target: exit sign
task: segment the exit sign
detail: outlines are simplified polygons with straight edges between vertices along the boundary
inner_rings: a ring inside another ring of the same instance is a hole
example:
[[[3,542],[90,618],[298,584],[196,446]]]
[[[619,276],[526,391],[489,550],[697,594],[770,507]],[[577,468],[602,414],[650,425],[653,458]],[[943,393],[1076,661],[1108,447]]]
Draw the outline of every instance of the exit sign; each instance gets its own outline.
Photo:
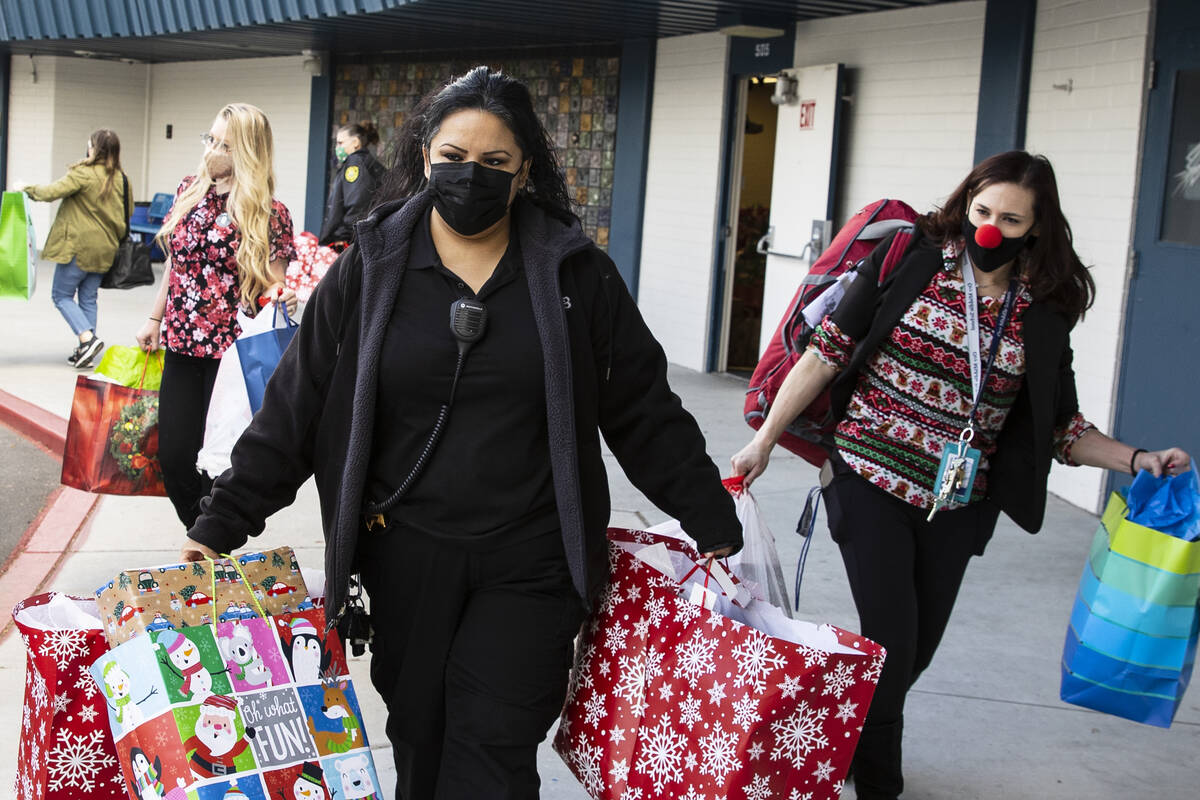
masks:
[[[816,104],[815,100],[800,101],[799,126],[800,130],[809,130],[814,128],[815,110]]]

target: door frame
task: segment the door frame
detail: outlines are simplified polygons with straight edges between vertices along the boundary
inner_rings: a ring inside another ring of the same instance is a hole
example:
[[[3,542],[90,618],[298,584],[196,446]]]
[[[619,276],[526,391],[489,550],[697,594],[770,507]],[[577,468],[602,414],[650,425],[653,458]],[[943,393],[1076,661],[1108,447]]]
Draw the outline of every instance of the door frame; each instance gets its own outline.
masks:
[[[744,147],[744,116],[746,112],[749,77],[756,75],[771,75],[795,66],[795,25],[788,22],[782,36],[763,39],[735,37],[731,40],[727,63],[727,79],[723,97],[724,125],[721,152],[721,177],[719,186],[717,227],[713,251],[709,317],[707,329],[708,344],[705,372],[723,371],[726,366],[733,269],[736,227]]]

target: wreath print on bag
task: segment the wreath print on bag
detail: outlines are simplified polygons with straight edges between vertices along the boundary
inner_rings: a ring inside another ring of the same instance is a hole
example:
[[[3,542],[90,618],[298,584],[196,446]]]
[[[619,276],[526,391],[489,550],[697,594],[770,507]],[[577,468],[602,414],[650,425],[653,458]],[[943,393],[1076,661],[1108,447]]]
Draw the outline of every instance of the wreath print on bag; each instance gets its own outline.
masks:
[[[158,441],[158,394],[147,394],[121,409],[120,416],[114,423],[109,436],[109,453],[115,460],[122,474],[141,485],[159,480],[159,464],[157,459]]]

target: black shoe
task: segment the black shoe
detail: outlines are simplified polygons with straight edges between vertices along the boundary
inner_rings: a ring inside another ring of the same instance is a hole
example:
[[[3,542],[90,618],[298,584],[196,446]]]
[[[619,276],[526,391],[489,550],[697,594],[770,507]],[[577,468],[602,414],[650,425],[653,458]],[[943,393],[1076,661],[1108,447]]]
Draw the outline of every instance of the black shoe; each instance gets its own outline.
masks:
[[[93,338],[81,344],[74,364],[77,368],[81,369],[89,367],[94,359],[104,349],[104,343],[93,335]]]
[[[71,355],[67,357],[67,363],[75,367],[80,355],[86,346],[81,343],[75,349]]]

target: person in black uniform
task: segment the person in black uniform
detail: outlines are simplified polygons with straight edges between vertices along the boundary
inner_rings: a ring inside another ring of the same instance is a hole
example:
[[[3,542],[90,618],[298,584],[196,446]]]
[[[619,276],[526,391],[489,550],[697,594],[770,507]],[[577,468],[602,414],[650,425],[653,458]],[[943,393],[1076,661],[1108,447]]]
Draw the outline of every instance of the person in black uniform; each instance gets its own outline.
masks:
[[[481,65],[436,91],[410,114],[400,135],[397,162],[352,243],[317,286],[294,341],[271,378],[261,410],[233,449],[232,468],[220,477],[183,550],[187,561],[242,546],[315,472],[326,536],[326,608],[334,621],[343,613],[351,571],[358,570],[371,603],[372,682],[386,702],[398,783],[396,797],[405,800],[538,800],[537,748],[563,707],[575,638],[586,611],[608,579],[606,532],[611,507],[601,437],[633,484],[688,532],[704,555],[721,556],[741,549],[742,530],[699,427],[667,383],[667,361],[610,258],[586,237],[573,211],[557,156],[524,84]],[[476,326],[447,325],[463,302],[480,313]]]
[[[378,131],[369,120],[341,127],[337,132],[335,154],[340,163],[329,193],[319,244],[328,246],[352,241],[355,222],[366,215],[371,205],[371,199],[386,169],[368,148],[379,141]]]

